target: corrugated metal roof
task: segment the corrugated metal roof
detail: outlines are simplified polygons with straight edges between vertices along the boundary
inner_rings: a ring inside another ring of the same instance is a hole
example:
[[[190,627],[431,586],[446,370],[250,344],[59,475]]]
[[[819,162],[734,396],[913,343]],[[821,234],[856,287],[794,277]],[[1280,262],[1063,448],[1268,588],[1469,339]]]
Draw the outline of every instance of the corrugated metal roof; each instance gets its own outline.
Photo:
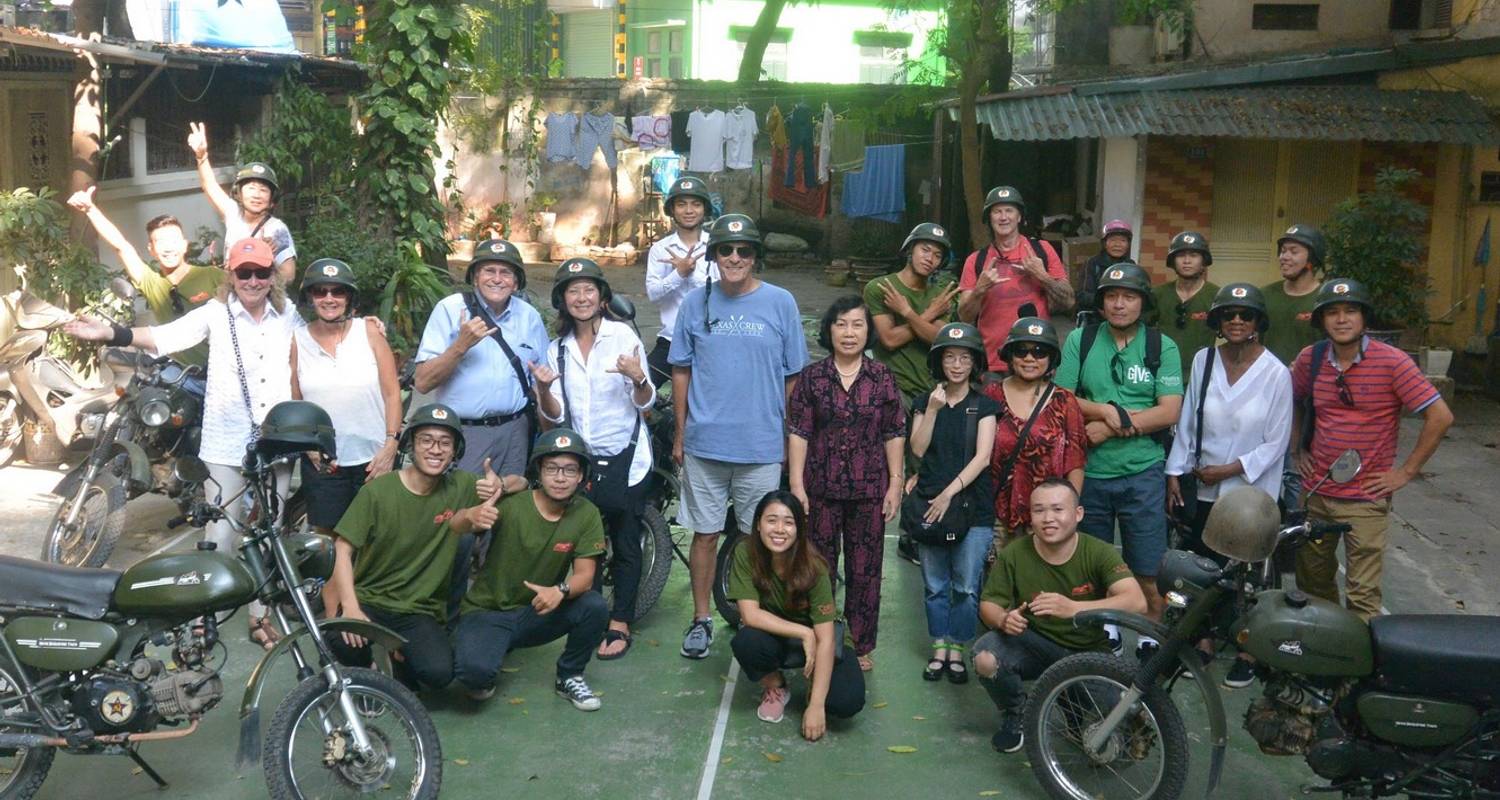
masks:
[[[1154,91],[1081,95],[1072,91],[997,96],[977,108],[979,122],[989,125],[996,139],[1026,141],[1133,136],[1145,134],[1256,138],[1430,142],[1481,145],[1500,144],[1500,129],[1481,101],[1463,92],[1381,90],[1373,87],[1348,85]],[[956,119],[957,108],[948,109]]]

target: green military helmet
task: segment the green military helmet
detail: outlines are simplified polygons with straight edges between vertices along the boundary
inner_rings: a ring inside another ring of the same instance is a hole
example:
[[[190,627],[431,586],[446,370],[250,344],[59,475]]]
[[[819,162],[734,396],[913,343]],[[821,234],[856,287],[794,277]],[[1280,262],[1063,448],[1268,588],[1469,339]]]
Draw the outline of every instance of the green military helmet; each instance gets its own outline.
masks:
[[[547,456],[562,454],[573,455],[580,459],[583,470],[587,472],[593,462],[586,442],[580,434],[569,428],[561,427],[552,429],[542,434],[536,441],[528,466],[528,474],[534,478],[538,477],[539,466],[542,459]]]
[[[1001,361],[1008,361],[1009,356],[1008,352],[1012,345],[1023,343],[1037,343],[1049,348],[1051,352],[1049,364],[1054,370],[1058,365],[1060,358],[1060,347],[1059,338],[1055,328],[1049,321],[1038,317],[1021,317],[1013,324],[998,354]]]
[[[1220,330],[1220,310],[1233,307],[1246,308],[1255,312],[1257,329],[1261,334],[1269,329],[1270,323],[1264,297],[1260,289],[1250,283],[1237,282],[1226,285],[1219,290],[1213,300],[1206,321],[1207,327],[1215,331]]]
[[[1280,519],[1280,514],[1276,501],[1263,491],[1253,486],[1242,486],[1219,496],[1209,514],[1203,533],[1203,542],[1216,552],[1243,563],[1255,563],[1269,558],[1276,549]]]
[[[416,430],[425,427],[441,427],[451,432],[455,438],[452,462],[456,464],[463,456],[465,451],[465,441],[460,418],[454,410],[442,403],[429,403],[416,410],[407,423],[398,440],[398,451],[407,452],[411,449]]]
[[[1197,231],[1183,231],[1174,236],[1169,245],[1166,260],[1168,267],[1173,266],[1175,255],[1180,252],[1193,251],[1201,253],[1205,267],[1212,265],[1212,256],[1207,238]]]
[[[973,354],[974,364],[970,379],[977,381],[984,372],[988,371],[988,362],[982,336],[976,327],[967,323],[957,322],[944,325],[938,332],[929,351],[928,360],[930,374],[939,382],[946,380],[941,365],[942,351],[949,347],[961,347],[970,350]]]
[[[755,245],[758,257],[762,252],[763,246],[759,231],[755,221],[745,214],[731,213],[716,219],[709,228],[708,249],[707,259],[711,261],[717,261],[716,249],[720,244],[744,242]]]
[[[1360,281],[1344,278],[1334,278],[1324,282],[1317,291],[1311,319],[1311,323],[1314,328],[1322,330],[1321,320],[1324,309],[1328,306],[1340,303],[1356,304],[1363,309],[1366,327],[1371,326],[1375,315],[1375,310],[1369,290]]]
[[[335,429],[327,412],[315,403],[303,400],[289,400],[278,403],[271,408],[260,425],[260,436],[252,446],[257,454],[270,458],[286,454],[314,451],[331,460],[335,460],[337,456]]]
[[[914,227],[902,244],[900,252],[904,254],[909,254],[913,246],[918,242],[923,241],[930,242],[937,245],[943,249],[944,259],[952,250],[952,244],[946,229],[936,223],[924,222]]]
[[[320,258],[311,263],[304,274],[301,286],[301,291],[305,299],[308,290],[315,285],[337,285],[347,287],[351,293],[351,303],[357,288],[352,268],[344,261],[334,258]]]
[[[237,196],[241,186],[246,182],[254,180],[264,182],[271,188],[273,200],[279,198],[280,192],[278,180],[275,171],[267,164],[258,161],[246,163],[237,170],[235,178],[232,184],[232,192]]]
[[[526,289],[526,274],[522,255],[515,245],[505,239],[491,239],[483,241],[476,245],[473,256],[468,265],[465,278],[466,283],[473,284],[476,268],[482,264],[494,262],[509,265],[516,277],[517,293]]]
[[[1150,278],[1142,267],[1134,263],[1126,261],[1109,266],[1101,275],[1095,295],[1096,308],[1102,310],[1105,296],[1108,289],[1113,288],[1129,289],[1141,295],[1143,299],[1143,311],[1150,310],[1154,305],[1154,301]]]
[[[1299,223],[1291,226],[1277,241],[1278,250],[1287,240],[1298,243],[1309,249],[1309,263],[1315,267],[1323,267],[1327,249],[1325,237],[1320,230],[1313,226]]]
[[[1016,206],[1024,218],[1026,210],[1026,205],[1020,192],[1012,186],[998,186],[991,189],[986,195],[982,216],[987,226],[991,209],[996,205],[1007,204]]]
[[[563,311],[564,294],[568,285],[576,280],[585,279],[594,281],[599,288],[601,309],[609,303],[613,296],[611,288],[600,266],[591,259],[578,257],[569,259],[560,264],[555,274],[551,295],[552,306],[556,310]]]
[[[703,203],[705,217],[709,214],[712,206],[712,200],[704,183],[701,179],[691,176],[687,176],[676,179],[663,199],[663,212],[670,217],[672,212],[673,204],[678,198],[697,198]]]

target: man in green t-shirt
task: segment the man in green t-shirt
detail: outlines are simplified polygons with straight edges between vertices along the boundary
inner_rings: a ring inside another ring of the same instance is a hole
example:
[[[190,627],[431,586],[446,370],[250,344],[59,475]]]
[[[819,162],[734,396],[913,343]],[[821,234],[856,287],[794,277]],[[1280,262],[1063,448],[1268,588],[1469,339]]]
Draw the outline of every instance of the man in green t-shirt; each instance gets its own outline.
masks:
[[[1054,477],[1039,484],[1030,495],[1032,535],[1016,539],[1000,552],[981,593],[979,616],[990,629],[974,645],[974,667],[980,681],[1002,714],[1000,727],[991,742],[1000,752],[1015,752],[1023,746],[1020,715],[1026,699],[1023,681],[1035,679],[1055,662],[1073,653],[1105,649],[1107,639],[1096,627],[1076,628],[1071,621],[1080,612],[1092,609],[1111,609],[1140,614],[1147,609],[1143,590],[1113,547],[1092,536],[1078,536],[1078,525],[1086,514],[1076,491],[1068,480]]]
[[[375,621],[407,639],[398,655],[397,676],[410,686],[441,689],[453,678],[453,656],[445,625],[446,599],[459,537],[488,527],[497,519],[496,504],[505,486],[492,472],[478,482],[472,473],[450,469],[465,448],[459,417],[452,409],[436,402],[418,409],[398,442],[409,463],[363,486],[335,528],[335,570],[323,594],[328,615]],[[346,633],[330,642],[342,662],[363,666],[371,661],[366,642],[356,634]],[[491,499],[480,502],[479,483]]]
[[[914,228],[907,238],[901,251],[907,262],[900,271],[869,281],[863,292],[863,299],[872,316],[876,334],[873,348],[876,359],[890,368],[902,393],[908,398],[924,398],[934,386],[928,364],[928,352],[938,330],[953,317],[958,288],[952,280],[930,280],[947,260],[952,245],[944,228],[932,223],[922,223]]]
[[[1282,279],[1262,287],[1270,327],[1262,336],[1262,344],[1284,363],[1290,365],[1304,348],[1322,338],[1322,333],[1311,322],[1319,282],[1318,273],[1322,271],[1326,246],[1322,233],[1311,225],[1297,224],[1290,227],[1278,241],[1278,264]]]
[[[593,588],[598,559],[605,551],[604,527],[598,509],[578,491],[592,463],[581,435],[569,428],[555,428],[538,438],[527,469],[536,488],[501,501],[489,551],[462,604],[462,613],[454,630],[455,676],[474,700],[486,700],[494,694],[496,677],[509,649],[539,646],[566,636],[564,649],[556,664],[555,691],[582,711],[598,710],[600,702],[583,678],[583,670],[604,636],[608,618],[608,604]]]
[[[214,296],[226,277],[219,268],[198,266],[186,263],[187,241],[181,223],[172,215],[160,215],[148,221],[145,227],[149,254],[160,267],[160,273],[146,263],[135,248],[93,202],[96,187],[92,186],[74,193],[68,200],[68,205],[86,216],[102,240],[116,252],[131,282],[141,294],[158,325],[169,323]],[[178,361],[189,365],[206,366],[207,347],[205,343],[175,355]]]
[[[1179,352],[1179,370],[1185,385],[1189,378],[1189,367],[1197,351],[1214,343],[1216,335],[1206,322],[1212,302],[1219,289],[1217,285],[1207,280],[1208,268],[1213,262],[1207,238],[1195,231],[1183,231],[1172,238],[1167,255],[1167,265],[1177,276],[1175,280],[1156,287],[1153,293],[1153,308],[1146,320],[1148,325],[1159,328],[1173,340]]]
[[[1163,601],[1154,584],[1167,541],[1164,448],[1154,435],[1176,423],[1181,409],[1183,388],[1178,349],[1172,340],[1140,321],[1153,304],[1149,278],[1138,265],[1121,263],[1106,270],[1096,297],[1105,323],[1071,331],[1065,342],[1055,383],[1077,393],[1091,447],[1086,463],[1082,504],[1086,512],[1079,529],[1112,544],[1117,521],[1125,560],[1143,587],[1152,618],[1159,620]],[[1146,658],[1158,644],[1148,637],[1142,637],[1138,655]],[[1159,363],[1154,370],[1148,364],[1148,352],[1159,347]],[[1088,334],[1095,339],[1084,355],[1082,343]],[[1110,629],[1111,639],[1117,640],[1117,633]]]

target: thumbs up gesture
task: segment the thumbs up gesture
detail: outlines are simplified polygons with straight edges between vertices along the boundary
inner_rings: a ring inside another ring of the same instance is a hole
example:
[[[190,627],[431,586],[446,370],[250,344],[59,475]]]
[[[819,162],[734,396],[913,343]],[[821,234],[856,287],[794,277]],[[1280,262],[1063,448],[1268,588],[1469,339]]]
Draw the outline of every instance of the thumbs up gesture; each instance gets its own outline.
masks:
[[[562,592],[555,586],[543,586],[527,581],[523,581],[524,585],[536,594],[531,604],[534,610],[540,615],[548,614],[557,608],[563,600]]]
[[[468,516],[475,532],[492,528],[498,520],[498,511],[496,507],[500,499],[504,496],[504,492],[500,488],[500,478],[489,468],[488,459],[485,464],[486,476],[481,482],[493,479],[488,496],[484,497],[485,491],[476,484],[476,488],[484,499],[480,504],[468,509]]]
[[[483,465],[483,475],[476,483],[476,489],[481,500],[497,499],[505,494],[503,478],[492,469],[490,458],[485,458]]]

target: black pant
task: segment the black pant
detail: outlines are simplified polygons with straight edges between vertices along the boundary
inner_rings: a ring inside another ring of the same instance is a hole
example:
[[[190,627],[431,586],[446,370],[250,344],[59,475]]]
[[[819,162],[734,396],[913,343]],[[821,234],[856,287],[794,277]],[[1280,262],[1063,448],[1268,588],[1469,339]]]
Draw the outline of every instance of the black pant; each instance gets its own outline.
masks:
[[[566,645],[556,664],[557,677],[561,679],[581,675],[594,651],[602,640],[607,623],[606,603],[600,594],[590,591],[574,599],[568,600],[546,615],[540,615],[530,606],[504,611],[470,611],[460,617],[454,629],[454,670],[456,679],[468,689],[481,690],[492,687],[506,655],[511,649],[539,646],[566,636]]]
[[[658,388],[665,384],[670,384],[673,368],[669,361],[669,354],[671,343],[666,337],[658,336],[652,350],[648,355],[648,366],[651,371],[651,378]]]
[[[442,689],[452,682],[454,673],[453,650],[446,630],[437,619],[425,614],[405,614],[387,611],[369,606],[362,606],[370,620],[390,629],[407,640],[400,652],[404,660],[393,662],[394,676],[410,688]],[[370,667],[372,660],[369,644],[355,649],[344,642],[342,635],[335,633],[328,636],[328,642],[336,658],[347,666]]]
[[[979,680],[997,707],[1005,714],[1021,714],[1026,698],[1023,681],[1034,680],[1053,664],[1076,651],[1063,646],[1028,628],[1015,636],[992,630],[980,637],[972,649],[976,656],[982,652],[990,653],[998,662],[998,671],[994,677],[979,676]]]
[[[731,646],[736,659],[749,679],[757,682],[770,673],[780,671],[789,654],[803,651],[800,640],[778,636],[752,627],[742,627],[732,639]],[[839,718],[851,718],[863,708],[865,700],[865,690],[863,674],[849,647],[845,647],[844,657],[836,660],[831,675],[824,709],[829,716]]]
[[[626,496],[626,510],[606,512],[601,511],[601,516],[610,541],[610,573],[613,585],[613,597],[609,619],[629,624],[634,622],[638,592],[642,571],[642,554],[640,515],[643,508],[645,491],[650,479],[649,475],[637,484],[628,488]],[[602,591],[604,570],[596,570],[595,591]]]

